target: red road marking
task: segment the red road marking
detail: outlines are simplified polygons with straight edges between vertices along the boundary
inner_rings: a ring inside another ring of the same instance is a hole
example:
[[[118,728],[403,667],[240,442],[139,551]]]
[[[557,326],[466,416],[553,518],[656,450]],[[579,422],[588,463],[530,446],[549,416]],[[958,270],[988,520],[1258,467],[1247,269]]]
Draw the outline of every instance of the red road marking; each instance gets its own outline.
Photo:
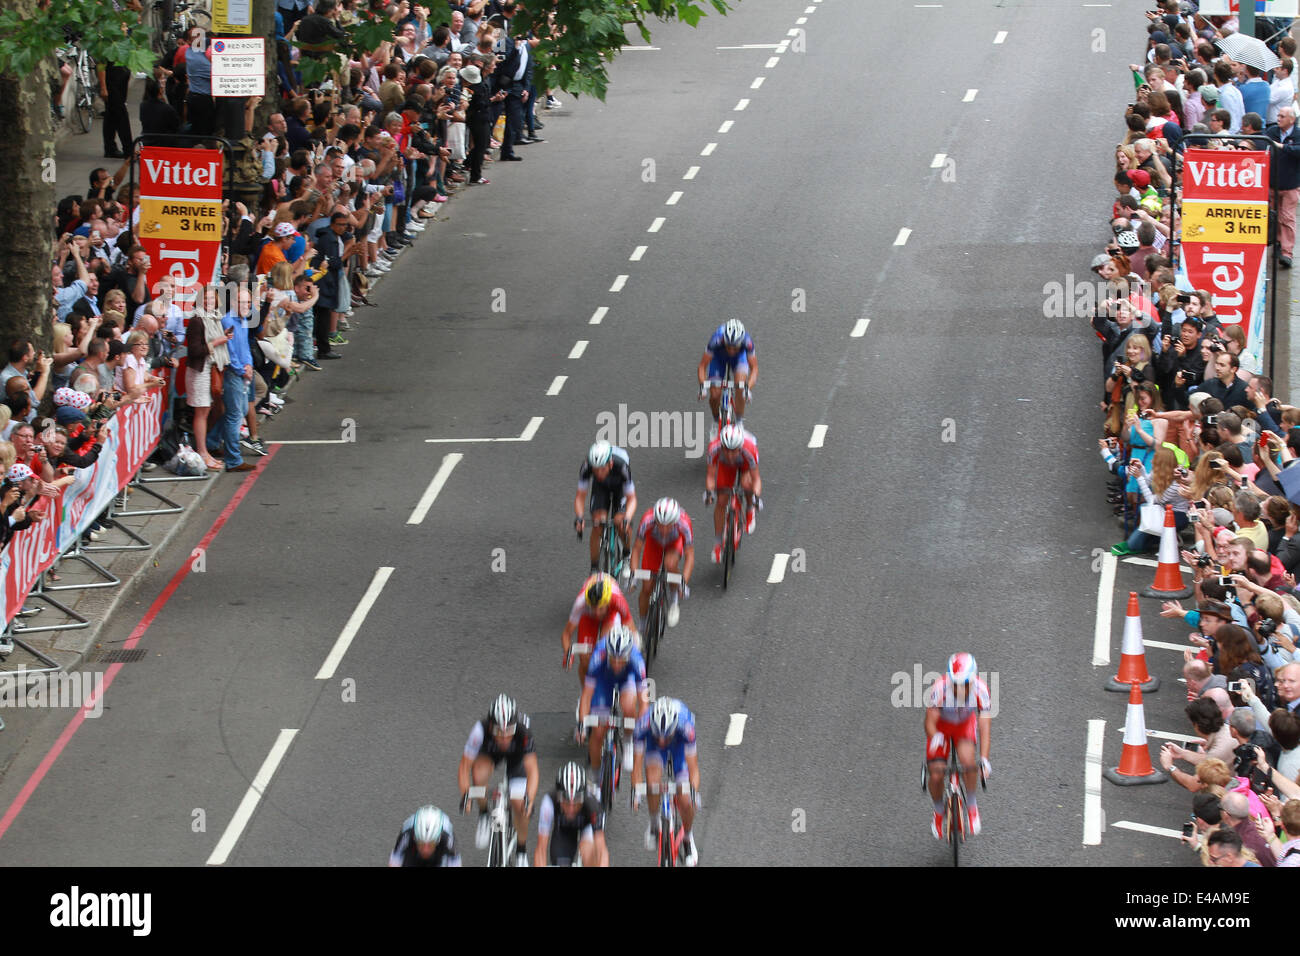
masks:
[[[31,796],[82,724],[88,711],[94,709],[96,702],[92,696],[76,713],[26,782],[0,821],[0,839],[4,835]],[[193,562],[192,556],[186,558],[182,565],[133,630],[122,648],[127,649],[135,647],[191,570]],[[271,447],[265,460],[241,482],[240,487],[201,540],[197,549],[206,549],[263,473],[266,466],[279,450],[279,445]],[[106,672],[100,695],[104,696],[123,665],[118,663],[110,666]]]

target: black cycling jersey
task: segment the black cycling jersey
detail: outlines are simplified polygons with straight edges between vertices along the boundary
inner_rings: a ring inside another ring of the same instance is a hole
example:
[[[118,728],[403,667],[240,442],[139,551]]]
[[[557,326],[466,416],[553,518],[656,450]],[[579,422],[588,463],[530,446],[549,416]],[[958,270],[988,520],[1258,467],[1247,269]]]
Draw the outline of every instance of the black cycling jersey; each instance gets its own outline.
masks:
[[[470,747],[477,747],[477,753],[473,756],[486,756],[491,758],[495,764],[504,758],[512,766],[522,761],[525,755],[535,753],[535,741],[530,729],[530,721],[526,714],[518,713],[515,720],[515,731],[508,748],[502,750],[492,732],[493,723],[490,716],[480,721],[471,732]]]
[[[585,458],[580,468],[579,481],[579,490],[587,491],[594,487],[617,500],[635,492],[627,451],[617,446],[612,448],[609,474],[602,480],[594,478],[593,468]]]
[[[413,835],[414,815],[406,820],[390,857],[390,863],[403,867],[426,867],[459,866],[460,862],[453,835],[449,827],[443,832],[433,852],[427,859],[420,856]]]

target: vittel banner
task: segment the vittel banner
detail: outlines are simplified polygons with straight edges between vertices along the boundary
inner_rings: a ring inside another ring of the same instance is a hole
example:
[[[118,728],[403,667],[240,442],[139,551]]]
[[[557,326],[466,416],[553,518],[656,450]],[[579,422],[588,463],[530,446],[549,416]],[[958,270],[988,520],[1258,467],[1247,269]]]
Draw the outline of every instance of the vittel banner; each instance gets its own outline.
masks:
[[[223,153],[219,150],[147,147],[141,149],[139,161],[140,195],[139,239],[152,261],[147,280],[152,290],[165,274],[176,280],[174,303],[187,314],[199,303],[204,285],[216,281],[222,233],[221,207],[223,183]]]
[[[1268,238],[1269,154],[1261,151],[1187,149],[1184,160],[1181,271],[1188,287],[1208,291],[1220,323],[1241,326],[1246,335],[1247,347],[1241,358],[1243,368],[1259,372],[1263,341],[1265,260]]]

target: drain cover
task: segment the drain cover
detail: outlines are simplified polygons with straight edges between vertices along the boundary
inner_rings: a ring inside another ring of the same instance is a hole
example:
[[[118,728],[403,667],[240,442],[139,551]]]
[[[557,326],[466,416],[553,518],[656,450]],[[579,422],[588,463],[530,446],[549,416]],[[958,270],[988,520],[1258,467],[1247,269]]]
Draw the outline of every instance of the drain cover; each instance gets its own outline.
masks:
[[[88,663],[111,664],[116,663],[133,663],[141,661],[147,653],[145,649],[136,648],[132,649],[119,649],[101,650],[97,652],[89,659]]]

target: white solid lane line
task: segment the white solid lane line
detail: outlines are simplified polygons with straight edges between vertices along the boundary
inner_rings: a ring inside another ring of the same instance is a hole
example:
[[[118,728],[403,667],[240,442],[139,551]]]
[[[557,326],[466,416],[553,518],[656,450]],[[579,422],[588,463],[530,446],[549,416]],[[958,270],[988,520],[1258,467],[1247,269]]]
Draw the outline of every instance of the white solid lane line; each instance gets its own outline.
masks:
[[[774,553],[772,566],[767,579],[767,583],[780,583],[784,578],[788,562],[791,555],[788,553]]]
[[[437,472],[408,520],[407,525],[419,525],[424,519],[441,489],[448,479],[453,469],[463,458],[463,453],[450,453],[445,456]]]
[[[865,335],[870,323],[870,319],[866,318],[860,318],[855,325],[853,329],[850,333],[851,337],[861,337]]]
[[[906,244],[911,234],[912,230],[909,228],[900,228],[898,235],[893,244],[895,246],[902,246]]]
[[[318,680],[328,680],[333,677],[339,664],[346,653],[372,607],[395,569],[391,567],[381,567],[376,571],[368,588],[350,617],[315,677]]]
[[[1083,845],[1097,845],[1101,843],[1102,823],[1101,793],[1102,785],[1102,762],[1105,720],[1089,720],[1085,768],[1085,798],[1083,840]]]
[[[658,233],[666,221],[665,217],[656,217],[646,232],[653,233]]]
[[[1144,646],[1181,652],[1185,650],[1191,650],[1196,651],[1200,649],[1192,645],[1170,643],[1144,639],[1143,642]]]
[[[567,376],[557,375],[546,392],[546,396],[554,396],[559,394],[567,380]]]
[[[1107,552],[1102,554],[1102,564],[1099,576],[1094,635],[1093,666],[1104,666],[1110,664],[1110,643],[1112,620],[1113,589],[1117,563],[1114,555]]]
[[[497,438],[444,438],[424,439],[425,443],[455,444],[476,443],[521,442],[529,441],[534,437],[544,420],[542,416],[533,417],[520,435],[516,436]]]
[[[828,426],[824,424],[819,424],[814,427],[808,446],[810,448],[818,448],[823,447],[824,439],[828,429]]]
[[[608,313],[608,307],[603,306],[596,309],[588,323],[594,325],[599,325]]]
[[[281,729],[271,750],[245,794],[232,819],[207,861],[207,865],[223,865],[236,845],[244,829],[251,818],[262,795],[265,791],[298,730],[294,729]]]
[[[682,191],[674,191],[667,200],[665,204],[668,205],[676,205],[684,194]]]
[[[632,254],[630,255],[629,260],[634,262],[641,261],[649,246],[639,245],[634,250]]]
[[[331,439],[327,440],[293,440],[267,441],[266,444],[271,445],[314,445],[337,444],[347,444],[352,443],[345,439]]]
[[[616,293],[621,291],[628,280],[629,276],[625,274],[617,276],[610,288],[609,292]]]
[[[578,340],[573,347],[567,358],[573,360],[579,359],[583,354],[588,344],[588,340]]]
[[[747,720],[747,715],[740,713],[731,713],[728,729],[724,741],[724,746],[730,747],[740,745],[743,739],[744,728]]]

